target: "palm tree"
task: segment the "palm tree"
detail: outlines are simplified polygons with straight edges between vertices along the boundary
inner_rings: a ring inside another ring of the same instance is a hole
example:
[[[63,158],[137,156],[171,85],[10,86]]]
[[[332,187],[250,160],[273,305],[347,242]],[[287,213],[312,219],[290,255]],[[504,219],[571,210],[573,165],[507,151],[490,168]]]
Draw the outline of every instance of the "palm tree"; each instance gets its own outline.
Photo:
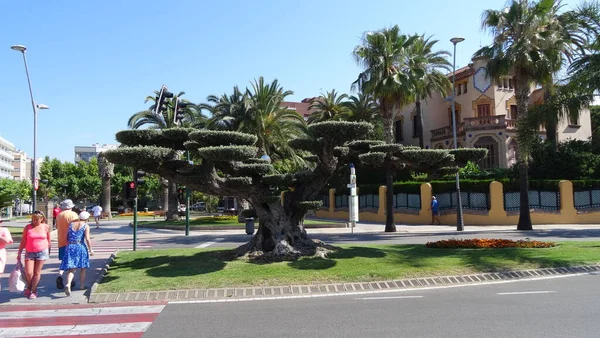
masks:
[[[223,94],[220,98],[212,95],[207,98],[207,103],[199,105],[200,109],[208,109],[213,115],[208,124],[208,128],[231,130],[253,134],[258,137],[256,145],[258,149],[258,156],[267,155],[275,160],[288,158],[298,162],[302,162],[296,151],[287,145],[290,139],[302,136],[306,130],[305,120],[295,111],[288,109],[283,103],[286,97],[293,94],[293,92],[284,90],[275,79],[269,84],[265,82],[263,76],[251,83],[251,88],[242,93],[236,85],[232,95]]]
[[[348,114],[348,108],[344,103],[348,96],[347,94],[338,95],[339,93],[334,89],[318,96],[320,97],[311,99],[309,109],[312,112],[308,119],[308,124],[316,123],[331,120],[339,119],[346,114]]]
[[[343,103],[347,108],[347,109],[342,116],[342,120],[357,122],[373,122],[380,118],[379,112],[379,108],[377,104],[370,95],[366,95],[361,92],[356,96],[353,95],[349,97],[349,100]]]
[[[134,129],[138,129],[144,126],[155,129],[167,129],[180,127],[175,118],[175,101],[179,100],[188,104],[184,111],[184,118],[183,122],[184,126],[192,126],[202,124],[205,119],[201,114],[197,106],[186,100],[180,99],[185,93],[181,92],[170,99],[165,99],[166,108],[159,114],[155,114],[156,102],[160,91],[155,91],[155,96],[150,96],[146,97],[145,103],[152,102],[152,105],[148,109],[132,115],[128,121],[129,128]],[[163,189],[163,209],[167,211],[167,220],[179,220],[178,212],[177,189],[176,182],[171,182],[161,177],[160,182]]]
[[[536,84],[550,83],[554,73],[558,71],[566,58],[570,60],[577,45],[579,35],[575,32],[580,32],[578,23],[579,17],[576,13],[569,11],[559,15],[558,13],[561,8],[560,2],[556,0],[513,0],[505,10],[488,10],[483,13],[482,28],[490,31],[493,35],[493,42],[488,46],[483,47],[475,53],[475,57],[484,57],[488,60],[487,67],[488,75],[493,78],[505,75],[512,75],[514,79],[518,118],[525,119],[527,113],[531,87]],[[520,215],[517,230],[532,230],[532,225],[529,208],[527,171],[528,165],[528,144],[518,140],[519,144],[520,192]]]
[[[394,125],[397,114],[402,107],[409,103],[414,101],[416,91],[415,84],[415,78],[422,77],[418,69],[410,68],[413,48],[412,47],[420,37],[416,35],[409,36],[401,34],[398,25],[378,31],[365,33],[362,39],[362,43],[355,48],[353,54],[357,63],[364,68],[352,86],[355,90],[357,88],[364,93],[371,96],[377,101],[384,128],[384,140],[388,143],[394,143]],[[396,232],[393,216],[393,186],[394,172],[390,170],[386,174],[386,232]]]
[[[249,103],[246,96],[239,90],[238,86],[234,86],[232,95],[223,94],[220,98],[214,95],[207,96],[207,103],[199,104],[198,108],[207,110],[211,113],[211,117],[208,121],[206,127],[210,129],[218,129],[223,130],[238,131],[242,123],[250,118]]]
[[[414,63],[409,67],[419,69],[423,72],[423,76],[417,79],[416,86],[415,101],[417,125],[416,132],[419,138],[419,146],[424,149],[423,115],[421,107],[421,101],[429,98],[436,92],[444,96],[450,91],[452,86],[447,76],[439,70],[444,70],[447,72],[451,70],[451,63],[445,58],[451,55],[448,51],[433,51],[434,46],[439,40],[431,40],[431,37],[427,38],[421,36],[412,47],[414,56],[411,60]]]

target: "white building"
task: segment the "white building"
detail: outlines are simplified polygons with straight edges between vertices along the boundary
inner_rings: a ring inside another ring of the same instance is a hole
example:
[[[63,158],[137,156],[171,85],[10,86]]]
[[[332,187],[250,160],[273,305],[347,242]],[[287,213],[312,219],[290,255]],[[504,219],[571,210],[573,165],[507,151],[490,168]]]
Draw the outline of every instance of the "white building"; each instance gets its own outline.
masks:
[[[16,150],[14,144],[0,136],[0,178],[13,178],[12,171],[13,173],[13,162],[14,158],[13,154]]]
[[[75,162],[83,161],[88,162],[95,157],[100,153],[107,150],[112,150],[118,148],[118,145],[113,145],[105,144],[101,145],[97,143],[90,146],[74,146],[75,158]]]
[[[12,175],[13,179],[18,180],[31,180],[31,160],[28,158],[26,153],[22,151],[17,151],[12,153],[14,159],[12,163],[13,167]]]

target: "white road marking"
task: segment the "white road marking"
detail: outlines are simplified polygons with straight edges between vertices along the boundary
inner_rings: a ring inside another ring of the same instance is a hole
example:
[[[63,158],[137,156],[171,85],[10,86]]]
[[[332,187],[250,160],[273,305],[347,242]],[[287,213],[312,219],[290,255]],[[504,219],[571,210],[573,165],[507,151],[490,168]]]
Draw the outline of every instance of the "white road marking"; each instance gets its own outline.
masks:
[[[422,287],[406,289],[388,290],[380,290],[349,292],[345,292],[320,294],[308,294],[285,296],[275,296],[244,298],[235,298],[204,300],[192,300],[170,301],[167,304],[192,304],[211,303],[234,302],[252,301],[275,300],[282,300],[308,298],[314,298],[340,296],[352,296],[370,294],[409,292],[427,290],[431,290],[453,288],[469,287],[485,285],[504,284],[510,283],[534,281],[559,278],[566,278],[580,276],[588,276],[593,273],[575,273],[577,274],[527,278],[515,280],[504,280],[484,282],[470,284],[448,285],[440,286]]]
[[[423,296],[392,296],[388,297],[372,297],[356,298],[356,300],[377,300],[396,299],[404,299],[419,298],[423,298]]]
[[[511,292],[497,293],[497,295],[516,295],[533,294],[541,294],[556,293],[556,291],[524,291],[522,292]]]
[[[8,328],[0,329],[0,337],[32,337],[55,336],[61,336],[66,335],[71,336],[90,334],[99,334],[145,332],[152,322],[137,322],[135,323],[109,324],[105,323],[101,324],[69,325],[45,326],[20,327],[16,328]],[[73,310],[70,316],[73,316]]]
[[[41,310],[19,311],[6,311],[0,312],[0,319],[19,318],[38,318],[61,317],[70,317],[77,312],[77,316],[100,315],[118,315],[139,314],[160,313],[166,305],[148,305],[146,306],[132,306],[114,307],[67,309]]]
[[[206,242],[202,244],[195,247],[196,248],[206,248],[219,242],[224,240],[224,238],[217,238],[213,241]]]

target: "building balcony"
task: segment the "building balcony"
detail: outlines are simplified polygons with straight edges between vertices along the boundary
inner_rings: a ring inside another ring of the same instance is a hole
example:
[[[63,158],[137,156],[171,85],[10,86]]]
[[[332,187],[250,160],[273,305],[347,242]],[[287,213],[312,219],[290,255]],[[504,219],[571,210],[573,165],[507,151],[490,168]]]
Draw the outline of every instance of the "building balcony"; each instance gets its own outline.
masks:
[[[457,124],[457,136],[464,136],[467,131],[499,130],[516,131],[517,127],[517,119],[507,119],[505,115],[495,115],[493,116],[474,117],[464,118],[462,122]],[[452,125],[431,130],[431,141],[437,141],[452,137],[453,136],[452,129]],[[541,127],[540,132],[545,134],[545,129]]]

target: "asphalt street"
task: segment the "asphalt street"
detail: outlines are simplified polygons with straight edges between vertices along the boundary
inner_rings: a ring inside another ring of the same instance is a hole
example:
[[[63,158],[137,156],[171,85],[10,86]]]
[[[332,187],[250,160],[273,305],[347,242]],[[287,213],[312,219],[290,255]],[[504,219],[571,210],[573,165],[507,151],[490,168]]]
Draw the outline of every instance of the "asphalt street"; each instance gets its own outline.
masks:
[[[419,289],[400,292],[293,299],[281,299],[185,304],[168,304],[150,327],[144,337],[335,337],[524,337],[530,338],[540,337],[597,337],[600,330],[600,287],[600,274],[516,282],[433,289]]]

